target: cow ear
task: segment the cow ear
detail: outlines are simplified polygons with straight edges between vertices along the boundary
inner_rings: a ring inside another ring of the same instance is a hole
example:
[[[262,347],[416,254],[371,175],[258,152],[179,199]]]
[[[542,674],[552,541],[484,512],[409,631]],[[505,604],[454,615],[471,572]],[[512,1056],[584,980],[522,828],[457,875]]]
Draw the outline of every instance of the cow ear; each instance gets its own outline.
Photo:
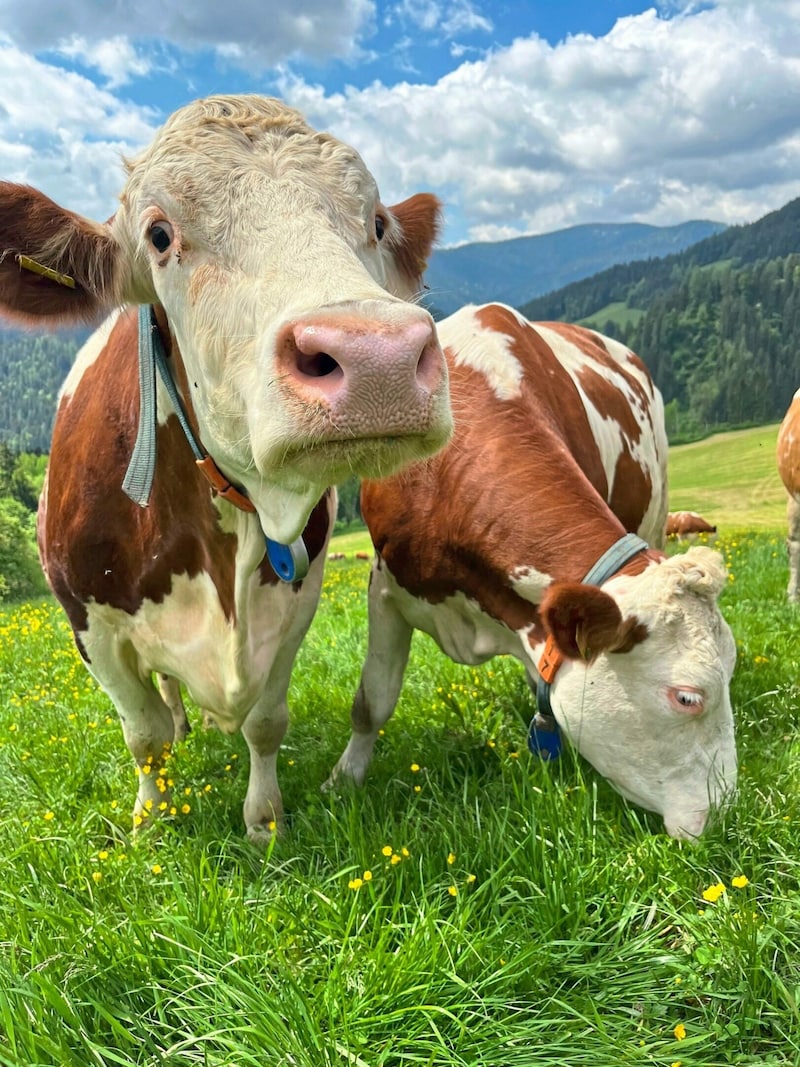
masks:
[[[416,297],[423,288],[423,276],[432,249],[439,234],[442,206],[437,197],[429,193],[419,193],[390,208],[389,212],[395,224],[387,234],[389,250],[393,261],[394,270],[390,271],[389,288],[398,295],[408,298]]]
[[[66,210],[34,188],[0,181],[0,313],[21,324],[72,324],[94,321],[118,302],[122,259],[119,246],[107,224],[98,224]]]
[[[647,636],[647,628],[634,617],[623,618],[615,600],[599,588],[579,583],[557,581],[548,586],[540,605],[539,610],[544,626],[565,658],[591,661],[603,652],[627,652]]]

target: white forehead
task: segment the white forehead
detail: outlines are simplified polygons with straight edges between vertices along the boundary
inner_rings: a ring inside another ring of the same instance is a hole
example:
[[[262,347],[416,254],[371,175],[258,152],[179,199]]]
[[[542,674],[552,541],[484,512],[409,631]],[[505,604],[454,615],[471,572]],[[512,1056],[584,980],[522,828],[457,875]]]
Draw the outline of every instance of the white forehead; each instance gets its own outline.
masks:
[[[211,97],[193,102],[174,113],[156,135],[150,147],[128,163],[128,181],[120,202],[134,217],[154,200],[168,199],[190,223],[194,221],[202,228],[231,226],[230,202],[243,214],[256,218],[269,188],[285,185],[301,200],[311,200],[339,222],[344,216],[362,220],[366,206],[378,198],[375,182],[356,151],[326,133],[319,133],[308,125],[300,113],[275,99],[252,95]]]

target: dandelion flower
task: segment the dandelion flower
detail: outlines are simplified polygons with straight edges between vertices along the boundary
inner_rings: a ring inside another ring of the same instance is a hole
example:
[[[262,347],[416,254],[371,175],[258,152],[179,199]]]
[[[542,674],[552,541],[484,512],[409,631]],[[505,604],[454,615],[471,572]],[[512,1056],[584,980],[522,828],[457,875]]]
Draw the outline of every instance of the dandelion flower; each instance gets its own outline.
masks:
[[[710,903],[715,903],[726,891],[726,887],[721,881],[710,886],[703,891],[702,896],[704,900]]]
[[[673,1030],[673,1034],[678,1041],[683,1041],[686,1037],[686,1030],[685,1025],[681,1022],[676,1024]]]
[[[731,882],[732,886],[738,889],[741,889],[745,887],[749,884],[749,879],[744,875],[740,875],[732,878]]]
[[[410,770],[414,773],[418,773],[420,770],[420,765],[416,763],[412,763],[410,766]]]
[[[393,854],[393,850],[392,846],[387,844],[382,849],[382,855],[389,857]]]

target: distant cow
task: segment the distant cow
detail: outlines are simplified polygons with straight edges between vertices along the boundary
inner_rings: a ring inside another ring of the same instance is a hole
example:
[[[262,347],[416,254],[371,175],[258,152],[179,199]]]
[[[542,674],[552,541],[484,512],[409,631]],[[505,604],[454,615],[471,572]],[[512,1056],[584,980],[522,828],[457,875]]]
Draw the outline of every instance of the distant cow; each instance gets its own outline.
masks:
[[[363,781],[377,735],[398,700],[414,627],[426,631],[453,660],[474,665],[501,653],[518,657],[542,698],[532,748],[558,723],[581,753],[627,798],[662,815],[671,836],[692,838],[702,832],[711,808],[736,786],[736,757],[729,687],[736,645],[715,601],[727,578],[720,555],[703,546],[666,560],[662,552],[666,511],[666,442],[661,399],[641,362],[626,347],[592,331],[560,323],[530,324],[509,307],[466,307],[437,326],[449,363],[456,431],[451,445],[431,459],[385,481],[364,483],[361,505],[377,551],[370,582],[369,650],[352,712],[353,734],[332,775]],[[627,533],[636,530],[653,548]]]
[[[800,582],[800,390],[797,390],[778,432],[777,451],[777,460],[779,473],[789,495],[787,510],[788,530],[787,542],[789,561],[789,582],[787,591],[788,599],[792,602],[798,602]]]
[[[116,217],[104,225],[75,215],[29,187],[0,183],[0,310],[14,321],[47,326],[90,319],[117,308],[81,351],[61,393],[39,519],[40,554],[51,586],[65,609],[87,666],[117,707],[129,748],[140,771],[135,822],[169,805],[160,762],[185,723],[179,682],[225,731],[243,730],[252,763],[244,813],[249,839],[263,845],[282,813],[275,758],[287,721],[286,694],[294,656],[315,610],[336,499],[325,488],[353,472],[381,476],[442,446],[451,429],[445,364],[430,314],[413,302],[437,227],[437,199],[422,193],[391,209],[380,203],[374,180],[354,149],[308,126],[300,114],[278,101],[255,96],[219,96],[193,103],[173,114],[149,148],[131,162]],[[265,536],[270,539],[273,565],[265,557]]]
[[[676,536],[681,538],[700,533],[717,533],[717,527],[710,524],[697,513],[689,511],[670,512],[667,517],[666,530],[667,536]]]

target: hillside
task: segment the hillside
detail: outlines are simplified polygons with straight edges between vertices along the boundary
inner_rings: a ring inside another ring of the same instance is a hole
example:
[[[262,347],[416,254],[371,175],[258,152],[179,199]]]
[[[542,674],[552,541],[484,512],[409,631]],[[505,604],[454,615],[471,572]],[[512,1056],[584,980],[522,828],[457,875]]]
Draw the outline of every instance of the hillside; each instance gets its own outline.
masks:
[[[614,264],[665,256],[679,251],[723,230],[722,224],[708,221],[691,221],[676,226],[660,227],[636,223],[580,225],[546,234],[495,242],[473,243],[454,248],[435,250],[425,276],[430,291],[426,302],[444,316],[467,303],[497,300],[517,306],[538,295],[595,274]]]
[[[522,311],[533,319],[583,321],[628,343],[646,361],[667,403],[667,426],[671,440],[696,438],[716,428],[766,423],[781,419],[800,380],[800,199],[749,225],[733,227],[673,256],[619,266],[523,305]]]

